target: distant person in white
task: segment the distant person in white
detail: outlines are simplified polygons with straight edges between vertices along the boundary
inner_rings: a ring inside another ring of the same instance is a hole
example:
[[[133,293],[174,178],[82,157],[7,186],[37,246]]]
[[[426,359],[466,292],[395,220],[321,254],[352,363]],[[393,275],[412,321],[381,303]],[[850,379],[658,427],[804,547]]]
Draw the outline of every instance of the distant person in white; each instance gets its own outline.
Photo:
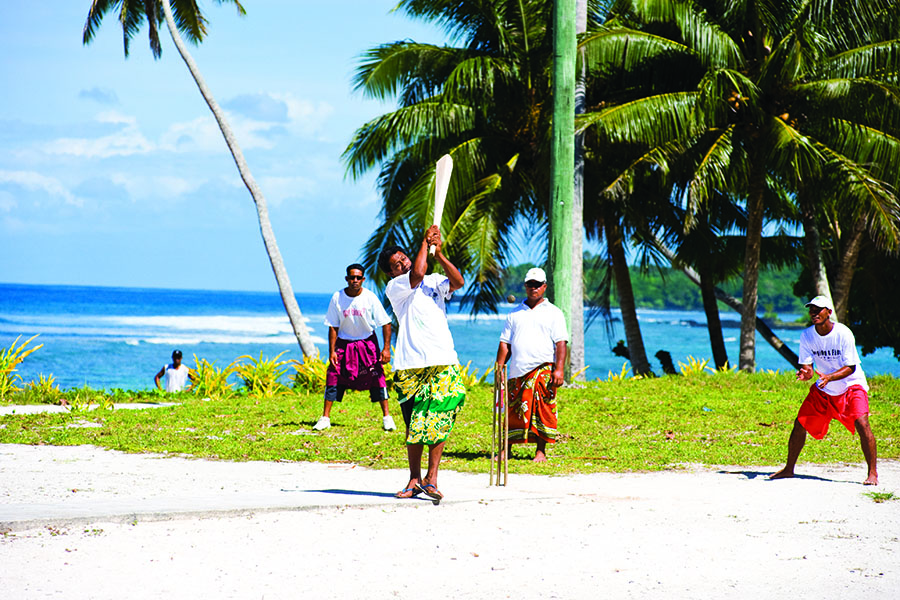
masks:
[[[789,438],[787,464],[782,470],[772,475],[770,480],[794,477],[794,469],[808,432],[816,439],[824,439],[832,419],[836,419],[852,433],[858,432],[869,473],[863,485],[878,485],[876,441],[868,420],[869,409],[866,378],[861,367],[853,333],[843,324],[833,322],[830,318],[834,310],[831,300],[824,296],[817,296],[806,304],[813,325],[801,332],[798,380],[808,381],[818,375],[799,411]]]
[[[387,387],[383,366],[391,361],[392,322],[378,297],[371,291],[362,287],[364,280],[363,265],[355,262],[346,268],[346,287],[333,294],[323,323],[328,326],[329,360],[326,376],[323,414],[314,426],[314,430],[321,431],[331,427],[330,413],[334,402],[341,402],[346,390],[368,391],[371,401],[380,404],[383,418],[383,429],[390,432],[397,428],[389,413]],[[382,328],[383,347],[379,348],[375,329]]]
[[[561,310],[544,297],[547,286],[547,276],[542,268],[531,268],[524,277],[526,299],[509,314],[501,334],[496,360],[499,365],[509,364],[507,373],[509,385],[508,415],[509,419],[509,447],[501,450],[501,458],[516,443],[536,443],[535,462],[546,462],[546,443],[555,443],[558,437],[556,391],[563,383],[568,336],[565,318]]]
[[[182,353],[179,349],[172,352],[172,363],[164,366],[155,376],[155,384],[157,388],[162,389],[159,379],[164,378],[165,388],[165,392],[179,392],[186,389],[190,374],[188,367],[182,364]]]

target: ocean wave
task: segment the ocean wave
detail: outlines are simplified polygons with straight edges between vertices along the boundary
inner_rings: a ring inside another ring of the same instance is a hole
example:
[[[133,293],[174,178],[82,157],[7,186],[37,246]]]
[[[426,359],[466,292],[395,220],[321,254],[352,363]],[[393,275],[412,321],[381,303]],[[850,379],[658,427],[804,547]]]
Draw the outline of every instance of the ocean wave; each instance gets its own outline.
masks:
[[[241,337],[218,335],[195,335],[151,337],[136,339],[127,339],[123,340],[125,344],[130,345],[149,344],[171,346],[192,346],[202,344],[263,345],[286,345],[290,346],[296,344],[296,338],[292,335],[257,337],[245,336]],[[327,344],[327,340],[319,336],[312,335],[311,339],[315,344],[322,345]]]
[[[100,317],[99,320],[115,325],[133,328],[144,327],[185,331],[207,331],[250,332],[266,334],[274,334],[292,332],[290,322],[286,315],[274,316],[249,316],[215,315],[192,316],[188,315],[160,315],[156,316],[114,316]],[[312,322],[312,317],[304,316],[304,321],[308,324]]]
[[[505,321],[507,317],[506,313],[500,314],[480,314],[474,317],[466,313],[448,313],[447,318],[448,322],[477,321],[475,322],[490,321]]]
[[[281,339],[294,340],[293,329],[286,315],[243,316],[235,315],[161,315],[143,316],[121,315],[31,315],[0,322],[0,334],[39,334],[50,336],[94,338],[126,338],[130,342],[174,336],[178,337],[186,335],[189,339],[218,340],[214,343],[240,343],[244,339],[261,339],[274,340],[265,343],[277,343]],[[303,318],[313,335],[318,328],[311,323],[321,324],[325,315],[310,315]]]

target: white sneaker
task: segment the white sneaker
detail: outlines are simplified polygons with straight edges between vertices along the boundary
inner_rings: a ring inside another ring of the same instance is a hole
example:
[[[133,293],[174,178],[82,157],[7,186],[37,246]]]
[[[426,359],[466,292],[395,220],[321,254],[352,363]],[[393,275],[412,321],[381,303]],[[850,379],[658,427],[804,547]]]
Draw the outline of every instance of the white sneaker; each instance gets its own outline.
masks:
[[[393,419],[391,415],[383,417],[383,429],[386,431],[395,431],[396,427]]]
[[[318,419],[316,424],[314,425],[313,429],[317,431],[328,429],[331,425],[329,417],[323,416]]]

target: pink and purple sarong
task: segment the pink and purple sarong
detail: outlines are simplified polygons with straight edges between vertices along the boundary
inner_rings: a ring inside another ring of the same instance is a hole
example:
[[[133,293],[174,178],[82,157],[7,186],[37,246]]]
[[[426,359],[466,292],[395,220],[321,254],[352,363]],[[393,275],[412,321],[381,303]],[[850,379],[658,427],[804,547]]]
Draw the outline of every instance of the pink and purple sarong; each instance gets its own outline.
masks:
[[[326,373],[326,386],[337,386],[358,391],[369,390],[373,388],[386,388],[386,382],[382,365],[380,361],[380,352],[377,338],[374,332],[370,337],[362,340],[346,340],[338,337],[335,343],[335,353],[337,357],[337,365],[329,364]]]

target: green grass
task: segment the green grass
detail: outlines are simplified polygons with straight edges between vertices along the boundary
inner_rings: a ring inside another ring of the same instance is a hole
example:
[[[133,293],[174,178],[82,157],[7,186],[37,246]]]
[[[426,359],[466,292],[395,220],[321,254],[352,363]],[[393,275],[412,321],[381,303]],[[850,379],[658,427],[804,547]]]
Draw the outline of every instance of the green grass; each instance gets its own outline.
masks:
[[[792,373],[747,375],[732,373],[588,383],[584,389],[561,389],[559,413],[561,440],[549,448],[550,464],[532,464],[533,446],[515,446],[510,464],[511,472],[548,474],[671,469],[690,463],[713,465],[780,465],[784,459],[788,435],[808,384],[796,382]],[[351,393],[332,410],[332,429],[316,434],[310,430],[321,412],[322,399],[317,395],[292,394],[266,399],[238,395],[229,399],[205,401],[186,393],[174,397],[136,392],[137,399],[173,399],[181,405],[140,411],[118,410],[0,417],[0,443],[71,445],[88,444],[129,452],[157,452],[229,460],[319,461],[350,462],[376,468],[403,468],[407,464],[402,432],[383,433],[379,411],[365,393]],[[491,388],[485,384],[470,387],[467,400],[445,450],[443,466],[457,471],[489,472]],[[874,376],[870,382],[871,421],[881,458],[900,458],[900,379]],[[819,442],[809,437],[800,463],[863,462],[858,440],[835,421],[827,438]],[[398,406],[391,401],[396,421],[401,424]],[[129,394],[118,390],[116,401],[123,402]]]
[[[898,498],[894,493],[890,492],[867,492],[862,495],[869,497],[876,503],[883,503],[889,501],[897,500]]]

